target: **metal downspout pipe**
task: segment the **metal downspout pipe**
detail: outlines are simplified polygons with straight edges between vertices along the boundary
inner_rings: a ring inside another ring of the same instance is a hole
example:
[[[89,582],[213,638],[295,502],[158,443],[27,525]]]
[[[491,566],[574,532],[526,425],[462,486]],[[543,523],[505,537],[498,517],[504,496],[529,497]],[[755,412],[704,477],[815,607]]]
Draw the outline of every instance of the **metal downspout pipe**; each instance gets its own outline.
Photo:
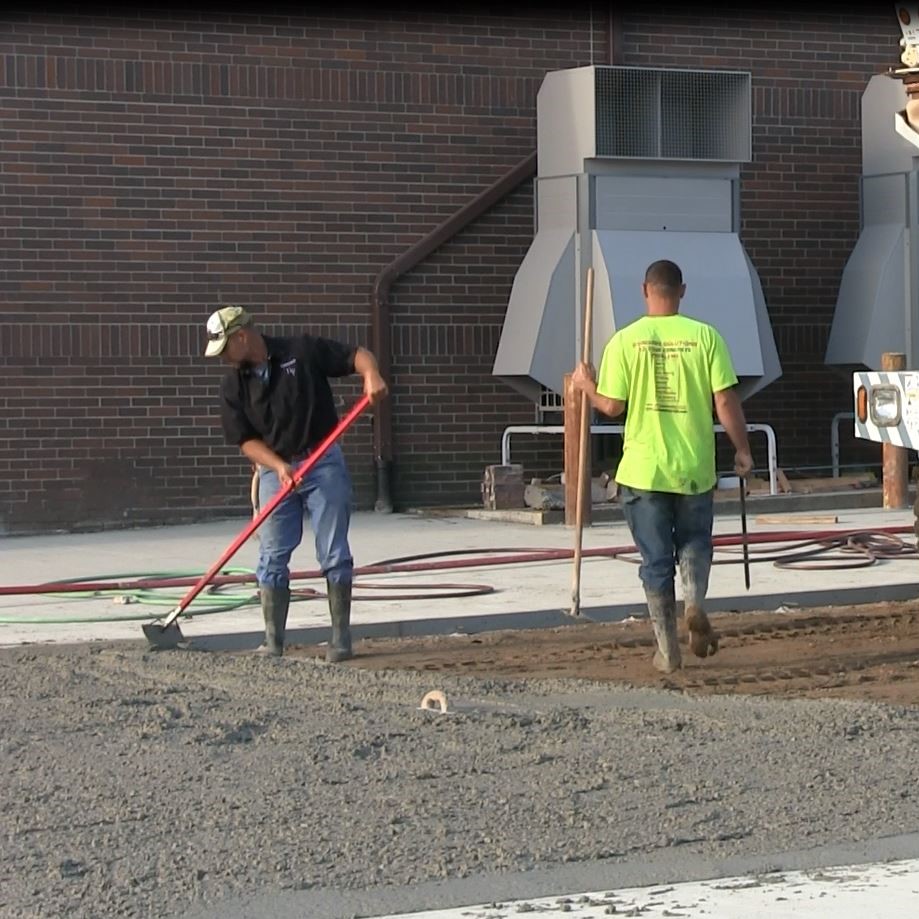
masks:
[[[491,186],[381,270],[374,280],[371,302],[372,347],[384,379],[390,382],[391,360],[391,320],[388,297],[392,286],[399,277],[407,272],[524,182],[536,175],[537,155],[534,151]],[[375,511],[385,513],[392,512],[392,477],[393,455],[391,399],[385,399],[374,408],[373,444],[376,473]],[[616,65],[623,57],[621,14],[614,3],[609,3],[608,34],[609,64]]]
[[[371,299],[372,346],[383,378],[390,382],[391,360],[391,318],[389,306],[389,291],[398,278],[416,266],[442,245],[504,198],[521,184],[536,174],[537,155],[534,151],[488,188],[382,269],[374,281]],[[392,512],[392,472],[393,458],[391,399],[385,399],[374,407],[373,445],[376,470],[376,490],[375,511],[385,513]]]
[[[609,65],[614,66],[621,64],[624,54],[623,42],[622,15],[615,3],[610,3],[609,9],[608,30],[608,43]]]

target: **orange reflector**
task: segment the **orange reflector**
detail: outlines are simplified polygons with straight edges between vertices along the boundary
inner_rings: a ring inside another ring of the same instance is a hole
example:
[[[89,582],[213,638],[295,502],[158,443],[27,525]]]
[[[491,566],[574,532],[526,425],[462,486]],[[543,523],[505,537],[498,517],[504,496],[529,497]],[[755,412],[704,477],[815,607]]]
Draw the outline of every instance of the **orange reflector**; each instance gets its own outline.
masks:
[[[856,396],[856,415],[859,422],[866,423],[868,416],[868,395],[867,390],[864,386],[860,386],[857,391]]]

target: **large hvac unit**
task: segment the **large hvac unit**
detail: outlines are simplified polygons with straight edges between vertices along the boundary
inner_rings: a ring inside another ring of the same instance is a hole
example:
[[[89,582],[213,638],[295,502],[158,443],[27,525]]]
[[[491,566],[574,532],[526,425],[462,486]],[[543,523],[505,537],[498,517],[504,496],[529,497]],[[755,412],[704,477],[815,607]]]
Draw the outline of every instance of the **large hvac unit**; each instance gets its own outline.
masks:
[[[882,74],[871,77],[861,99],[862,136],[861,233],[843,272],[825,361],[830,364],[859,364],[878,371],[883,352],[906,353],[908,368],[919,369],[919,124],[911,124],[907,116],[908,90],[902,81]]]
[[[759,278],[740,240],[740,167],[751,159],[751,81],[749,73],[603,66],[590,66],[548,73],[537,96],[538,166],[536,185],[536,235],[516,275],[492,372],[539,404],[546,391],[561,393],[564,378],[581,355],[583,285],[588,266],[595,270],[592,353],[597,364],[607,339],[618,329],[646,312],[640,288],[648,265],[661,258],[679,263],[688,289],[680,312],[714,325],[727,341],[740,381],[740,394],[744,398],[780,376],[781,370]]]

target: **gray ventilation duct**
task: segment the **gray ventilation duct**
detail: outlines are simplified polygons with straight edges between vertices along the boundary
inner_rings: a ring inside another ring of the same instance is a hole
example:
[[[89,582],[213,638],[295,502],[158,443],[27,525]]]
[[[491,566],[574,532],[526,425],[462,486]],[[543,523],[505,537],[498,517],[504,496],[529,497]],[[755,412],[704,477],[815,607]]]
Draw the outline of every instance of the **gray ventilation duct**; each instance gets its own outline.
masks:
[[[536,187],[537,233],[514,280],[493,373],[538,403],[545,388],[558,394],[581,352],[584,277],[589,266],[595,268],[592,353],[595,364],[612,333],[646,312],[640,289],[646,267],[657,259],[670,259],[681,266],[688,289],[680,312],[713,324],[727,340],[745,398],[780,376],[781,369],[758,276],[739,240],[739,165],[751,159],[751,85],[749,73],[593,66],[548,73],[537,96],[538,168]]]
[[[907,92],[900,80],[879,74],[871,78],[861,100],[862,132],[861,233],[843,272],[825,360],[829,364],[859,364],[878,370],[884,351],[906,353],[908,368],[919,367],[919,236],[919,131],[906,120]]]

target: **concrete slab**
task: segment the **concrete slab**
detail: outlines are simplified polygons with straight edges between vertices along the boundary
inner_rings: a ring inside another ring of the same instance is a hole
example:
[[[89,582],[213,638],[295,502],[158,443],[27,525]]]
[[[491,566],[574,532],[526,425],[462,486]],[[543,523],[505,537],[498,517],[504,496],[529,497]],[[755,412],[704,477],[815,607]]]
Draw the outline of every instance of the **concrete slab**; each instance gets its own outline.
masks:
[[[607,863],[568,865],[522,875],[480,876],[398,890],[267,892],[235,905],[196,908],[188,917],[379,916],[408,919],[405,909],[429,909],[428,919],[537,913],[590,916],[591,901],[615,893],[618,913],[648,915],[763,916],[832,915],[841,918],[879,912],[892,917],[915,915],[919,880],[919,837],[909,836],[898,847],[883,839],[826,851],[713,863],[690,858],[679,848],[614,866]],[[563,623],[570,599],[572,566],[569,559],[370,576],[358,579],[354,615],[356,634],[415,634]],[[197,574],[209,567],[247,522],[242,519],[188,526],[0,539],[0,587],[72,578]],[[871,567],[836,570],[783,570],[766,561],[753,564],[752,589],[745,592],[738,552],[718,552],[710,592],[710,609],[784,609],[814,603],[919,597],[919,567],[915,558],[881,561]],[[446,517],[358,513],[353,520],[352,545],[359,566],[399,557],[444,553],[430,562],[469,557],[450,553],[476,551],[475,561],[526,549],[571,550],[574,534],[569,528]],[[111,596],[73,597],[39,593],[0,597],[0,645],[130,639],[142,646],[141,622],[166,613],[185,592],[174,588],[161,607],[114,603]],[[619,619],[644,612],[637,566],[624,561],[589,557],[584,559],[581,583],[582,609],[593,618]],[[261,614],[254,604],[229,612],[196,616],[181,625],[187,637],[201,648],[253,647],[261,638]],[[838,532],[901,526],[912,543],[913,510],[892,511],[834,506]],[[327,612],[322,599],[295,603],[291,613],[292,639],[318,641],[326,636]],[[584,550],[629,546],[631,539],[623,522],[597,522],[584,533]],[[792,531],[805,540],[814,527],[791,523],[759,524],[750,509],[750,534],[780,534],[781,542],[763,547],[771,552],[788,543]],[[435,586],[458,582],[490,585],[494,592],[471,598],[431,598]],[[785,876],[780,886],[769,884],[762,873],[828,866],[848,866],[843,870]],[[421,600],[391,599],[368,585],[381,584],[419,592]],[[252,570],[256,564],[257,540],[251,540],[230,564]],[[736,515],[718,514],[715,535],[737,535],[740,526]],[[299,570],[315,567],[308,539],[292,561]],[[253,584],[229,592],[245,599],[254,596]],[[877,864],[888,858],[913,859],[898,865]],[[315,578],[301,583],[321,590],[322,582]],[[796,512],[807,517],[812,506]]]
[[[809,511],[822,511],[845,509],[877,509],[882,506],[883,496],[880,487],[853,488],[836,491],[816,491],[812,493],[793,493],[774,495],[750,494],[746,501],[748,515],[761,514],[780,514]],[[493,510],[480,507],[466,508],[414,509],[408,513],[423,516],[452,517],[526,524],[534,526],[565,524],[564,510],[545,510],[529,508],[516,508]],[[616,502],[592,505],[592,523],[618,522],[624,520],[621,508]],[[715,516],[740,515],[740,503],[735,491],[727,492],[716,492]],[[909,503],[916,501],[916,491],[914,487],[908,490]]]
[[[565,559],[506,565],[367,576],[357,580],[353,618],[357,637],[564,624],[571,597],[572,562]],[[105,576],[198,575],[208,568],[247,522],[238,519],[197,525],[63,535],[8,537],[0,540],[0,587],[78,578],[85,581]],[[842,570],[782,570],[765,561],[753,565],[751,591],[746,592],[737,550],[718,552],[709,591],[711,610],[777,609],[817,603],[901,599],[919,596],[919,568],[914,559],[880,561],[871,567]],[[444,561],[449,553],[476,551],[479,559],[528,550],[572,550],[574,535],[571,528],[428,516],[355,514],[351,542],[358,566],[398,557],[444,553],[430,565]],[[116,603],[110,594],[87,597],[40,595],[0,597],[0,645],[109,639],[141,639],[140,622],[168,614],[188,588],[165,590],[161,606]],[[636,565],[620,560],[586,557],[582,566],[581,601],[583,613],[597,620],[614,620],[644,613],[643,598]],[[260,641],[261,615],[254,603],[255,585],[245,585],[224,593],[253,603],[238,610],[181,620],[185,636],[212,648],[251,647]],[[841,532],[894,526],[912,528],[913,511],[836,508],[838,526],[819,529]],[[308,599],[293,605],[290,624],[293,641],[324,641],[328,618],[324,600]],[[583,550],[630,546],[631,540],[624,522],[597,523],[584,532]],[[494,591],[483,596],[447,599],[435,596],[444,584],[488,585]],[[800,532],[802,539],[815,529],[811,526],[757,524],[751,516],[749,534]],[[230,566],[253,570],[257,559],[257,539],[251,539],[240,551]],[[307,539],[292,559],[295,569],[315,569],[311,543]],[[716,535],[739,534],[739,519],[719,514],[715,526]],[[373,584],[419,594],[419,599],[390,599]],[[295,585],[322,590],[325,583],[313,578]],[[754,549],[754,555],[778,549],[777,544]],[[451,560],[470,562],[474,559],[459,555]]]
[[[742,876],[703,881],[598,891],[537,899],[485,903],[464,907],[385,915],[377,919],[495,919],[500,916],[534,913],[542,919],[567,919],[573,914],[580,919],[603,919],[612,914],[646,917],[704,917],[712,919],[798,919],[802,916],[831,916],[835,919],[860,919],[876,911],[883,897],[885,919],[913,919],[919,909],[919,859],[885,864],[840,866],[804,871]]]
[[[572,863],[529,871],[476,875],[402,887],[389,885],[360,890],[313,890],[271,892],[189,910],[182,919],[300,919],[306,915],[338,919],[360,916],[387,919],[502,919],[526,915],[588,918],[609,915],[651,917],[680,916],[695,919],[799,919],[862,919],[869,914],[897,919],[915,915],[919,896],[919,835],[908,834],[801,849],[767,855],[743,855],[714,859],[698,856],[678,846],[632,859]]]

